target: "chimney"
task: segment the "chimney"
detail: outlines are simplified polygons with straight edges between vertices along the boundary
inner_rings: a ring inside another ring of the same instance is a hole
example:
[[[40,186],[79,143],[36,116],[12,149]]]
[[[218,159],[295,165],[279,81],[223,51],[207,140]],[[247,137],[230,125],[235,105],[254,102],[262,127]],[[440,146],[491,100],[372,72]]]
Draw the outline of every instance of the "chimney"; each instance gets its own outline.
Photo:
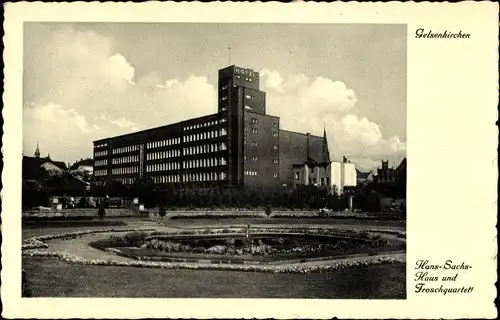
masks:
[[[309,133],[306,134],[307,138],[306,153],[306,161],[309,160],[310,156],[310,142],[311,134]]]

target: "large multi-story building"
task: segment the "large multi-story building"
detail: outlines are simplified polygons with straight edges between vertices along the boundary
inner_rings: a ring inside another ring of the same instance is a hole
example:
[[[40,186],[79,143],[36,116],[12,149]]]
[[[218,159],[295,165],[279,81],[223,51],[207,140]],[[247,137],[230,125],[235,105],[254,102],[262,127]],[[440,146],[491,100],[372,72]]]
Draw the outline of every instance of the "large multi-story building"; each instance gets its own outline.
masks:
[[[280,118],[266,114],[266,93],[259,89],[259,73],[250,69],[230,66],[219,70],[218,89],[218,113],[192,119],[177,123],[120,136],[94,141],[94,176],[101,181],[118,180],[126,184],[132,183],[139,178],[147,177],[157,184],[172,184],[178,188],[199,188],[249,186],[285,186],[294,187],[293,164],[300,163],[312,158],[322,162],[327,144],[326,137],[280,130]]]

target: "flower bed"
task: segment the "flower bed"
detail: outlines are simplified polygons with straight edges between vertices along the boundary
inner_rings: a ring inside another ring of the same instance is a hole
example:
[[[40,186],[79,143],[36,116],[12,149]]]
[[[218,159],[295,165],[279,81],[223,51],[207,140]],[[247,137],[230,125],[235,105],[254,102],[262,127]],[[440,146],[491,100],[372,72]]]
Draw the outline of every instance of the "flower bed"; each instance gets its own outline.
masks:
[[[25,250],[39,248],[47,248],[48,246],[44,241],[55,239],[60,239],[73,238],[84,235],[101,233],[118,232],[146,231],[153,231],[156,229],[148,228],[144,229],[118,228],[109,228],[111,229],[89,230],[85,230],[65,233],[46,235],[29,238],[25,242],[22,246],[22,250]]]
[[[165,216],[169,219],[187,219],[202,218],[206,219],[215,218],[228,218],[255,217],[259,217],[263,218],[267,217],[264,211],[192,211],[188,212],[170,212]]]
[[[405,231],[390,229],[374,229],[358,228],[354,226],[349,226],[349,229],[323,225],[321,226],[304,226],[276,225],[271,226],[259,225],[251,225],[250,227],[251,233],[268,232],[294,232],[317,233],[332,234],[330,233],[343,234],[374,233],[390,234],[402,237],[407,236]],[[181,228],[176,228],[181,231],[173,231],[167,234],[179,234],[177,235],[188,234],[196,235],[203,234],[217,234],[235,232],[245,232],[247,226],[237,225],[218,227],[209,228],[203,227]],[[166,234],[160,232],[153,232],[151,236]]]
[[[373,265],[397,263],[404,263],[404,259],[400,259],[391,257],[368,257],[364,259],[345,261],[347,260],[340,261],[326,265],[283,265],[285,266],[250,264],[226,264],[194,263],[171,262],[133,261],[120,261],[111,259],[107,260],[88,260],[63,252],[31,251],[22,253],[24,256],[31,257],[36,256],[41,257],[56,258],[70,264],[76,264],[102,266],[118,266],[148,268],[179,269],[201,269],[218,270],[260,272],[283,273],[306,273],[332,271],[355,267]]]
[[[135,259],[161,261],[192,261],[208,259],[230,259],[234,262],[242,259],[260,263],[275,262],[298,259],[310,259],[344,257],[354,254],[369,255],[376,255],[382,252],[394,252],[404,250],[406,245],[403,241],[383,238],[378,234],[371,234],[367,232],[355,232],[347,230],[331,230],[323,228],[311,231],[303,228],[289,229],[286,233],[281,230],[272,230],[266,229],[253,232],[248,240],[243,229],[239,228],[240,233],[232,233],[227,229],[216,230],[188,231],[162,233],[158,232],[147,233],[143,232],[135,232],[119,236],[112,236],[108,239],[103,239],[91,242],[89,245],[100,250],[107,251],[111,248],[116,254]]]

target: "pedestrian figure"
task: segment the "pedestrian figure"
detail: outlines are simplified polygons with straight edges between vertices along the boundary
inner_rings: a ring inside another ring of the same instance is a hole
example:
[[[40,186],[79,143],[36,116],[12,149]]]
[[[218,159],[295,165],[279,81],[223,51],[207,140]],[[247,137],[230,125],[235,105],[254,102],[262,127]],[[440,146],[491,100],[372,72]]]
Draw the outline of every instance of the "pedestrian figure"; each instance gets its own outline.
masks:
[[[98,213],[101,221],[102,220],[103,220],[105,213],[105,209],[104,205],[105,207],[104,201],[100,200],[102,201],[99,201],[99,206]]]

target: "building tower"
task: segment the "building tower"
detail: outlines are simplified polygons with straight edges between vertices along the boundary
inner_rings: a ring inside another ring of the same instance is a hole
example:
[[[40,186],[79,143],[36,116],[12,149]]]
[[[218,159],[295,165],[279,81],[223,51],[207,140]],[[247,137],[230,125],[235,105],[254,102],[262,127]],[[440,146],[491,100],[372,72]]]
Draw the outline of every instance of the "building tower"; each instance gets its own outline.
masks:
[[[37,145],[34,155],[36,158],[40,158],[40,155],[39,144],[37,140]]]
[[[323,142],[322,159],[323,163],[330,163],[330,156],[328,144],[327,138],[326,127],[325,125],[323,137]]]
[[[266,115],[266,93],[260,90],[260,80],[259,73],[251,69],[238,67],[233,65],[219,70],[218,112],[227,116],[228,121],[228,162],[229,166],[228,179],[231,186],[247,185],[255,183],[264,184],[271,181],[265,181],[268,177],[272,180],[278,178],[278,165],[279,151],[277,147],[272,147],[279,145],[279,118]]]

